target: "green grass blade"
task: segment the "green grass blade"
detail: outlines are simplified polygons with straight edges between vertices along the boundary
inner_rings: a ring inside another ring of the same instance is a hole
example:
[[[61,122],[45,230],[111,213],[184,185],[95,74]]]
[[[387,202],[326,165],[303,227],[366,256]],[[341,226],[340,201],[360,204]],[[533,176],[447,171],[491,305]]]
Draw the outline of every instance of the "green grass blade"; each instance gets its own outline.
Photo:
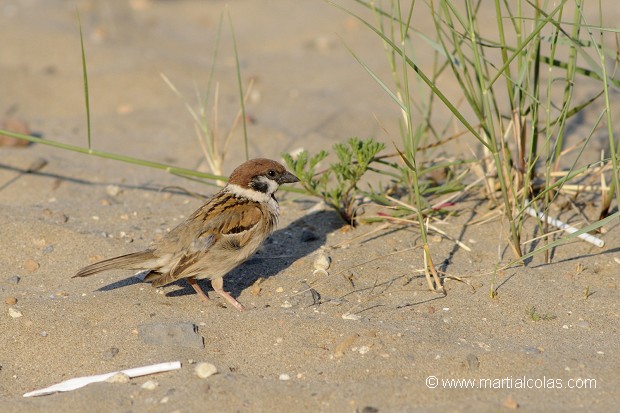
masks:
[[[245,106],[245,100],[242,81],[239,57],[238,52],[236,38],[232,19],[231,14],[229,9],[228,12],[228,18],[232,37],[236,66],[236,71],[239,93],[240,106],[241,110],[244,139],[244,143],[245,157],[247,161],[249,158],[249,150],[247,128],[247,124]]]
[[[141,159],[123,155],[102,151],[82,147],[41,138],[27,135],[20,134],[4,130],[0,130],[0,134],[10,136],[16,138],[61,149],[95,156],[99,157],[152,168],[163,170],[167,172],[183,176],[190,176],[212,180],[226,180],[226,177],[200,172],[194,170],[177,167],[161,163]]]
[[[83,74],[84,91],[85,99],[86,116],[87,130],[87,138],[88,148],[91,149],[92,148],[91,137],[91,119],[90,115],[89,92],[88,79],[86,61],[85,50],[84,46],[82,26],[79,12],[78,10],[77,15],[79,30],[80,37],[81,55]]]
[[[398,46],[387,36],[361,17],[340,5],[330,0],[326,0],[326,2],[356,19],[373,31],[391,47],[399,53],[407,63],[433,92],[453,114],[473,135],[479,142],[490,150],[489,145],[479,133],[471,124],[458,110],[452,103],[449,98],[442,93],[435,85],[433,81],[407,56],[405,54],[403,50]]]

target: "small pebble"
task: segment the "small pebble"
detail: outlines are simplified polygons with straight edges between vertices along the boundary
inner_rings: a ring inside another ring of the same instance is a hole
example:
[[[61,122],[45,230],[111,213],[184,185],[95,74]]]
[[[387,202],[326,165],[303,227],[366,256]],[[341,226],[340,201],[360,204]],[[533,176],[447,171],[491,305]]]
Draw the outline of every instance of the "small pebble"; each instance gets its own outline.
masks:
[[[196,365],[195,369],[194,369],[197,376],[204,379],[209,377],[217,373],[218,371],[215,365],[205,362],[201,362]]]
[[[259,296],[261,292],[261,284],[264,282],[265,278],[261,277],[260,277],[252,284],[251,293],[256,296]]]
[[[329,269],[331,262],[331,258],[323,253],[319,253],[315,259],[313,265],[314,269],[313,274],[315,275],[319,274],[324,275],[328,275],[327,269]]]
[[[9,315],[13,318],[18,318],[23,316],[22,312],[12,307],[10,307],[8,311]]]
[[[154,380],[149,380],[147,381],[141,385],[141,388],[148,390],[153,390],[159,386],[158,382]]]
[[[274,290],[278,293],[282,293],[284,291],[283,287],[279,287]]]
[[[284,302],[281,306],[281,308],[291,308],[292,306],[292,304],[288,301],[284,301]]]
[[[314,241],[318,239],[317,235],[313,232],[307,229],[304,229],[301,234],[301,238],[300,236],[302,242],[309,242]]]
[[[31,131],[27,122],[21,119],[15,118],[8,118],[0,122],[0,129],[25,135],[30,135]],[[13,147],[24,147],[29,145],[31,143],[29,141],[8,136],[9,135],[0,135],[0,146]]]
[[[283,381],[287,381],[290,380],[290,375],[286,374],[287,373],[283,373],[279,375],[279,380]]]
[[[466,362],[469,369],[473,371],[478,370],[480,363],[478,357],[474,354],[471,353],[466,356]]]
[[[516,409],[520,406],[519,405],[515,399],[511,396],[508,396],[503,403],[503,406],[509,409]]]
[[[127,383],[130,381],[130,377],[127,374],[120,372],[105,380],[105,381],[109,383]]]
[[[29,259],[30,260],[26,260],[22,265],[22,266],[25,270],[29,272],[33,272],[39,269],[40,265],[39,263],[33,260]]]
[[[9,296],[5,298],[5,304],[10,305],[15,305],[17,302],[18,301],[16,297],[10,296]]]
[[[313,263],[315,269],[322,269],[326,270],[329,269],[331,262],[331,258],[325,254],[321,253],[319,254],[318,254],[314,261],[314,265]]]
[[[534,355],[541,354],[541,350],[535,347],[527,346],[522,348],[522,351],[526,354],[530,355]]]
[[[360,348],[359,346],[358,352],[363,355],[364,354],[368,353],[370,350],[371,349],[367,346],[361,346]]]
[[[117,185],[108,185],[106,188],[106,193],[110,196],[114,197],[118,196],[121,191],[120,187]]]
[[[113,358],[119,353],[119,349],[115,347],[111,347],[111,348],[103,352],[103,359],[108,360],[112,359]]]
[[[348,312],[342,315],[342,317],[343,319],[348,320],[360,320],[361,318],[362,317],[356,314],[348,313]]]
[[[332,352],[332,357],[337,358],[343,356],[346,351],[348,351],[359,336],[358,334],[353,334],[346,337],[337,344],[334,348]]]
[[[580,321],[575,324],[577,327],[584,328],[590,328],[590,326],[589,322],[588,322],[584,320]]]
[[[40,336],[45,337],[49,336],[48,335],[48,332],[44,331],[41,331],[40,334]]]
[[[20,282],[21,278],[18,276],[13,276],[6,279],[6,283],[16,285]]]

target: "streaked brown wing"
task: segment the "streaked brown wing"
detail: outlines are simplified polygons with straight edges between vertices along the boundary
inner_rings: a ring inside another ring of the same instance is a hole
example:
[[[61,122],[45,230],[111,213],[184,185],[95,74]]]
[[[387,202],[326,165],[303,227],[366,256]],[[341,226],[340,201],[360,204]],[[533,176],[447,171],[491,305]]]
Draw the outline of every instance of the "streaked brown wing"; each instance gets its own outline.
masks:
[[[251,237],[247,232],[258,225],[262,217],[262,212],[259,206],[253,202],[249,202],[244,204],[238,204],[233,208],[220,208],[217,215],[212,217],[210,220],[203,223],[204,227],[201,234],[193,241],[190,248],[171,271],[170,276],[177,277],[185,272],[203,258],[214,243],[220,242],[224,248],[237,249],[242,247],[250,241]]]
[[[222,208],[211,218],[209,222],[205,222],[206,226],[204,231],[200,236],[214,236],[218,239],[220,235],[228,235],[239,234],[249,230],[256,226],[260,221],[262,217],[262,211],[256,202],[249,202],[244,204],[236,204],[234,207]]]

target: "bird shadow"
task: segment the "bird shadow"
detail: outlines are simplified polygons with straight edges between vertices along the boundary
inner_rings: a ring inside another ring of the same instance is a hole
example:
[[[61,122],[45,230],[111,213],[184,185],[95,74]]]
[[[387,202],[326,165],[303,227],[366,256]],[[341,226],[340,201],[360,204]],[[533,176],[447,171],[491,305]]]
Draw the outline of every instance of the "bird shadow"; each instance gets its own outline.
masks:
[[[327,234],[341,228],[343,224],[336,212],[331,210],[324,210],[307,214],[293,221],[287,226],[277,230],[267,239],[260,250],[252,257],[224,277],[224,288],[235,298],[260,278],[266,279],[274,276],[285,270],[294,262],[301,258],[312,254],[322,246],[325,245]],[[101,287],[96,291],[108,291],[144,282],[139,273],[129,277]],[[175,297],[196,294],[194,290],[185,280],[182,279],[168,285],[180,287],[166,293],[166,297]],[[197,281],[204,292],[208,292],[211,288],[209,280],[205,279]],[[305,204],[303,200],[297,203]]]

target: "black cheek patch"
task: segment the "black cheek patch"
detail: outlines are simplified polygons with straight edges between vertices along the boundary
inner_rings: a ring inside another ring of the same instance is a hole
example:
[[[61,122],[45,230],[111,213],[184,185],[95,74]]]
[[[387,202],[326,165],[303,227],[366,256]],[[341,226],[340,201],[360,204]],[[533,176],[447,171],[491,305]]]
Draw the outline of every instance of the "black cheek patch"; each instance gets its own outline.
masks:
[[[268,183],[261,180],[252,180],[250,184],[250,187],[255,190],[262,193],[267,193],[269,189],[269,187]]]

